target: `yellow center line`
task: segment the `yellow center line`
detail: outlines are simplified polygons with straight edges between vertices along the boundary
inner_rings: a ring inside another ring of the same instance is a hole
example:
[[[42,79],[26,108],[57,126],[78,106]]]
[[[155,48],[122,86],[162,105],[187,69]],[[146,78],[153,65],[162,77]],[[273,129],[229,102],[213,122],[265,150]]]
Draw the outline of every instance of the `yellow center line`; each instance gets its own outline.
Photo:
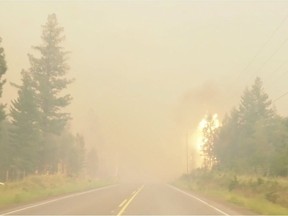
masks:
[[[120,209],[127,201],[127,199],[125,199],[119,206]]]
[[[117,216],[121,216],[127,208],[129,205],[133,200],[140,192],[144,187],[144,185],[142,185],[135,193],[125,204],[122,208],[117,215]],[[123,203],[122,201],[121,205]]]

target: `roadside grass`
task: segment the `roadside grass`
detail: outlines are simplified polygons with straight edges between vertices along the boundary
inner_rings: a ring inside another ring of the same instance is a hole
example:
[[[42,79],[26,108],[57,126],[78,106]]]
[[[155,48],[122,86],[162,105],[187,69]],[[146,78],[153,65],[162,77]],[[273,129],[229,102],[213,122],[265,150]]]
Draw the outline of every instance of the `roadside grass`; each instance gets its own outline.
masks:
[[[74,178],[68,177],[61,175],[39,175],[35,176],[30,176],[20,181],[14,182],[9,182],[4,185],[0,185],[0,209],[11,207],[17,205],[45,199],[71,193],[83,191],[100,187],[111,184],[113,184],[113,180],[96,180],[80,178]]]
[[[192,174],[188,176],[184,176],[174,182],[174,185],[183,189],[194,191],[217,200],[226,201],[253,211],[257,214],[270,215],[288,215],[288,178],[272,178],[253,176],[237,176],[233,174],[214,172],[210,173],[202,173]]]

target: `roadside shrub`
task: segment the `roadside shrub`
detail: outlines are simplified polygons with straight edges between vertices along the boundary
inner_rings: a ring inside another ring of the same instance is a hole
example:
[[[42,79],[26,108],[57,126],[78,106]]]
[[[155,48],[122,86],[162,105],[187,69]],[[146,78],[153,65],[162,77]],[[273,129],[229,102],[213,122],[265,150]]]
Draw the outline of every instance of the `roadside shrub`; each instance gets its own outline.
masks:
[[[287,191],[283,193],[284,194],[279,195],[279,197],[277,201],[279,204],[287,208],[288,208],[288,192]]]
[[[257,180],[257,185],[262,185],[264,183],[264,179],[260,177],[258,177]]]
[[[231,180],[230,181],[228,187],[229,191],[231,191],[235,189],[239,184],[239,182],[237,176],[233,176],[235,177]]]
[[[279,196],[275,191],[270,191],[272,192],[268,192],[265,194],[265,198],[269,201],[273,203],[276,203]]]

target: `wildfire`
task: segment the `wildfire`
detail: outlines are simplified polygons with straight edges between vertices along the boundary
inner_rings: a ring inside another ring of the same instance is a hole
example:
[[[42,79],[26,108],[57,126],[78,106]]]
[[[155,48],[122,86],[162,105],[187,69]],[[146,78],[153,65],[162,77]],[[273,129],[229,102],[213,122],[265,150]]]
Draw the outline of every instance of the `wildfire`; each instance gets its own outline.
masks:
[[[202,165],[203,158],[202,155],[203,146],[205,145],[205,138],[203,134],[203,130],[206,126],[207,127],[208,122],[207,121],[207,114],[199,123],[196,131],[194,136],[195,138],[195,147],[196,153],[198,156],[198,160],[197,161],[198,167]],[[212,130],[214,130],[220,127],[220,122],[218,116],[219,115],[215,113],[212,117],[213,124],[212,125]]]

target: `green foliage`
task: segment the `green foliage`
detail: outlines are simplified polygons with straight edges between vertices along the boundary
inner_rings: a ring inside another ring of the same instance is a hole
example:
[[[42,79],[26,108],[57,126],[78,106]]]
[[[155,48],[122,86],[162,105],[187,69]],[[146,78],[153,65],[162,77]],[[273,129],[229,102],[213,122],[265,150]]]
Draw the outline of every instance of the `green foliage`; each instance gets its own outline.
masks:
[[[10,147],[9,133],[11,126],[11,125],[7,120],[0,122],[0,129],[1,127],[0,134],[0,182],[4,182],[7,178],[7,170],[10,168],[11,164],[11,156],[13,153],[12,149]]]
[[[67,58],[67,54],[62,46],[62,43],[64,39],[63,32],[63,28],[58,25],[58,22],[55,14],[49,15],[46,23],[43,27],[42,37],[42,44],[33,48],[40,54],[39,59],[29,54],[30,66],[29,73],[31,74],[32,80],[32,85],[36,96],[37,110],[37,126],[41,135],[38,149],[41,156],[39,163],[40,165],[39,170],[42,172],[56,173],[58,169],[59,163],[61,163],[61,159],[59,153],[60,146],[56,144],[57,136],[62,134],[68,121],[70,118],[70,114],[63,111],[64,108],[70,104],[71,98],[70,94],[65,94],[64,91],[71,81],[66,78],[66,75],[69,68],[68,64],[66,62]],[[69,143],[73,146],[73,142]]]
[[[248,209],[255,213],[267,215],[288,215],[288,182],[287,178],[280,178],[264,177],[252,175],[236,175],[232,173],[225,172],[196,170],[197,171],[192,172],[190,176],[183,176],[173,183],[178,187],[199,192],[213,199],[227,201],[246,208]]]
[[[251,88],[247,88],[244,92],[238,109],[233,109],[231,113],[225,119],[221,128],[219,128],[216,138],[214,140],[214,153],[218,161],[217,168],[242,173],[256,173],[264,175],[279,175],[286,176],[288,173],[288,125],[286,120],[278,116],[273,110],[271,106],[271,102],[263,89],[261,80],[257,77]]]
[[[216,194],[223,197],[230,202],[246,207],[260,214],[288,214],[288,185],[287,181],[288,171],[288,119],[277,115],[272,108],[271,102],[263,89],[261,80],[257,77],[251,88],[247,88],[241,98],[240,105],[232,110],[225,118],[221,127],[211,136],[211,130],[206,128],[206,141],[209,140],[212,151],[209,155],[214,155],[218,161],[214,165],[213,169],[204,171],[198,170],[192,174],[190,180],[188,178],[184,181],[190,181],[189,186],[195,190],[210,194]],[[278,177],[286,177],[282,179]]]
[[[240,133],[239,118],[239,114],[237,110],[233,109],[230,114],[229,116],[226,116],[221,127],[217,130],[217,137],[215,138],[214,147],[214,153],[218,161],[218,167],[224,168],[230,170],[239,169],[240,166],[241,168],[241,158],[237,156],[240,153],[241,149],[241,140],[242,134]],[[237,160],[234,160],[236,156]]]
[[[7,65],[5,59],[5,55],[4,50],[1,46],[1,45],[2,40],[0,36],[0,97],[2,96],[3,90],[3,85],[4,85],[6,81],[5,79],[3,80],[2,76],[4,75],[7,70]],[[5,110],[4,112],[5,105],[1,104],[0,105],[0,121],[4,120],[5,116]]]
[[[66,62],[67,53],[61,45],[64,39],[63,32],[63,28],[58,26],[56,14],[48,15],[47,23],[43,26],[42,39],[42,44],[33,48],[39,53],[37,58],[29,54],[30,68],[26,71],[22,71],[22,81],[21,85],[11,84],[18,89],[18,97],[12,103],[10,109],[11,123],[9,140],[3,144],[2,148],[5,152],[3,158],[0,159],[0,167],[4,171],[0,175],[4,180],[16,180],[30,174],[37,173],[45,174],[64,173],[70,176],[80,174],[83,167],[85,152],[85,145],[83,137],[79,135],[73,136],[67,129],[67,123],[70,118],[70,114],[64,112],[65,107],[69,105],[72,97],[64,92],[71,81],[65,77],[69,68]],[[0,48],[0,64],[1,62],[1,50]]]
[[[12,104],[11,106],[10,113],[12,125],[10,137],[11,141],[10,147],[13,149],[13,155],[11,155],[11,166],[16,170],[25,170],[28,174],[38,169],[37,165],[39,162],[39,147],[40,135],[37,121],[39,117],[39,113],[37,108],[37,104],[35,91],[32,87],[32,79],[29,73],[22,71],[22,85],[18,86],[14,84],[14,86],[18,88],[18,97],[16,100],[12,100]]]
[[[59,25],[55,14],[49,15],[46,23],[43,27],[42,36],[42,43],[38,46],[33,47],[36,52],[35,56],[29,54],[30,68],[21,72],[22,77],[21,84],[11,84],[18,89],[18,94],[17,98],[11,101],[10,114],[9,121],[1,121],[5,118],[4,105],[0,104],[0,181],[7,182],[16,181],[32,174],[52,174],[59,173],[71,176],[80,175],[86,163],[88,174],[94,178],[97,171],[98,161],[95,149],[89,153],[87,161],[86,160],[85,144],[84,139],[80,134],[74,135],[69,132],[68,125],[70,118],[70,113],[65,112],[65,108],[70,104],[72,98],[70,94],[65,92],[72,80],[66,78],[69,67],[67,63],[67,54],[62,45],[64,39],[63,30]],[[4,50],[0,45],[0,96],[1,98],[3,86],[5,82],[2,78],[7,69],[4,52]],[[16,202],[22,202],[22,196],[17,193],[13,199]]]
[[[42,199],[46,199],[49,197],[53,197],[69,193],[92,189],[108,185],[113,183],[113,181],[109,180],[102,181],[98,180],[94,180],[81,178],[71,178],[61,175],[40,175],[36,176],[30,176],[20,181],[10,182],[0,187],[0,208],[8,207],[15,204],[24,203],[35,201]]]
[[[229,191],[231,191],[236,188],[239,184],[239,182],[237,176],[235,175],[232,180],[230,180],[228,187]]]
[[[278,198],[279,198],[279,195],[274,191],[270,191],[265,194],[265,198],[271,202],[276,203]]]
[[[57,134],[61,133],[70,117],[68,113],[63,112],[63,108],[70,104],[71,98],[70,94],[63,94],[63,92],[71,81],[65,77],[69,68],[68,64],[66,63],[67,57],[67,53],[61,45],[64,39],[63,32],[63,28],[59,26],[55,13],[48,16],[47,23],[43,26],[42,39],[42,45],[34,47],[34,48],[40,55],[39,59],[29,54],[29,58],[31,66],[30,71],[33,78],[33,84],[36,91],[40,115],[39,125],[43,133],[48,133]]]
[[[239,120],[240,125],[245,126],[247,129],[246,133],[251,133],[253,129],[254,124],[258,122],[260,120],[269,120],[273,115],[274,114],[271,107],[271,102],[269,99],[268,95],[264,92],[263,87],[262,81],[258,76],[250,89],[246,89],[244,92],[243,97],[242,95],[241,100],[239,108]]]
[[[277,176],[288,176],[288,156],[287,158],[288,152],[288,123],[287,118],[285,119],[278,117],[273,126],[275,127],[270,131],[271,143],[273,147],[273,148],[270,153],[271,154],[270,159],[270,175]]]

